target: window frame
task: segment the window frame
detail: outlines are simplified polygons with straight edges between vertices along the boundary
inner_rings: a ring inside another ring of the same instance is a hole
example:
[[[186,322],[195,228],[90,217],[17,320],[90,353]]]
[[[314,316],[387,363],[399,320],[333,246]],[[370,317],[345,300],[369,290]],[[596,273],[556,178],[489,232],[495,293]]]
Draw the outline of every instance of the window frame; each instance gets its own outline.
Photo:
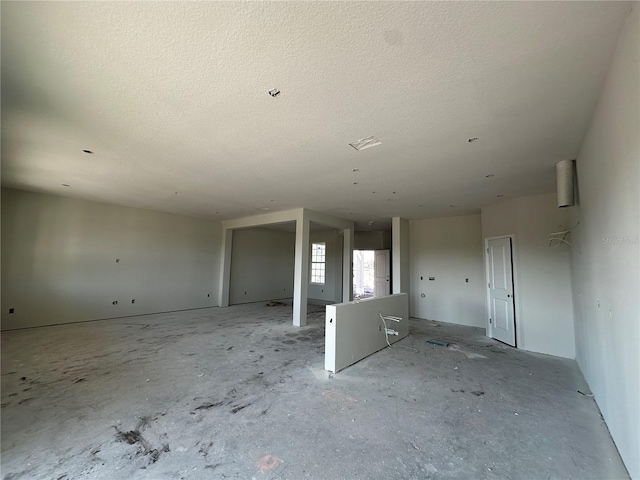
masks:
[[[312,242],[311,245],[310,259],[309,280],[310,284],[317,285],[326,285],[326,242]],[[322,281],[315,281],[320,279],[319,275],[318,270],[313,267],[317,265],[322,265],[321,272],[321,277]],[[316,246],[322,246],[322,254],[315,254]]]

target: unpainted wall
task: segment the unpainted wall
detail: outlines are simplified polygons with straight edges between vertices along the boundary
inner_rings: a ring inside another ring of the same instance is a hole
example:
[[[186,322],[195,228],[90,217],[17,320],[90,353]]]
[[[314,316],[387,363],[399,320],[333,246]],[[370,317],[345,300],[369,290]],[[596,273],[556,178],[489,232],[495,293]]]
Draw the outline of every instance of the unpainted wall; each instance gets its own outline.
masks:
[[[472,215],[444,218],[438,218],[412,221],[410,225],[411,291],[411,315],[420,318],[480,327],[484,327],[486,322],[485,303],[484,297],[486,289],[484,285],[482,236],[480,215]]]
[[[219,261],[221,223],[182,216],[10,189],[2,189],[2,330],[204,307],[216,306],[217,276]]]
[[[392,344],[408,335],[409,331],[409,324],[408,320],[409,312],[408,297],[406,293],[365,299],[358,301],[327,305],[325,317],[325,369],[331,372],[337,372],[386,347],[388,342]],[[380,318],[380,314],[400,318],[399,322],[388,319],[384,321]],[[388,329],[396,331],[399,335],[385,335],[385,322]]]
[[[341,231],[335,230],[321,230],[310,232],[310,243],[326,242],[326,276],[324,285],[309,283],[308,292],[308,298],[330,302],[342,302],[342,294],[343,236]]]
[[[392,246],[392,236],[391,229],[387,231],[356,231],[354,234],[354,250],[391,250]]]
[[[632,478],[640,480],[640,237],[640,5],[635,4],[620,38],[599,103],[576,161],[578,196],[577,206],[569,209],[572,216],[571,224],[580,223],[570,235],[575,247],[571,252],[573,295],[576,314],[575,326],[577,359],[621,455]]]
[[[570,266],[570,247],[563,244],[556,248],[549,247],[549,233],[571,228],[568,211],[557,207],[556,193],[517,198],[482,208],[482,234],[485,239],[513,234],[514,267],[517,327],[516,332],[519,348],[569,358],[575,358],[574,326]]]
[[[232,245],[229,297],[230,305],[277,299],[293,297],[295,246],[295,233],[268,228],[255,227],[234,230]]]

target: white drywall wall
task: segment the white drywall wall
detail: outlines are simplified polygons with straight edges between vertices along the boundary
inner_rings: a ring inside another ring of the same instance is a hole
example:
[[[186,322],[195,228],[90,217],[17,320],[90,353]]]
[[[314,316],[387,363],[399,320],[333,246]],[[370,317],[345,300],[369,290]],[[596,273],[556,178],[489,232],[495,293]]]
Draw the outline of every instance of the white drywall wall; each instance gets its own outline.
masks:
[[[640,479],[640,300],[639,272],[640,268],[640,197],[640,5],[636,4],[621,35],[599,103],[576,161],[578,196],[577,206],[569,209],[574,223],[581,222],[571,235],[575,248],[572,252],[572,277],[576,318],[576,357],[632,479]]]
[[[311,299],[333,302],[342,302],[342,285],[343,247],[343,235],[342,231],[334,230],[322,230],[310,232],[310,243],[324,242],[326,245],[326,258],[325,283],[324,285],[309,283],[308,292],[308,298]]]
[[[568,210],[557,208],[555,193],[535,196],[523,197],[498,203],[482,209],[482,233],[483,239],[513,234],[514,270],[516,285],[516,331],[518,347],[526,350],[569,358],[575,358],[574,326],[570,269],[570,248],[565,245],[555,248],[549,247],[548,234],[570,227]]]
[[[356,231],[354,241],[354,250],[391,250],[391,230],[386,231]]]
[[[231,260],[230,291],[230,304],[237,304],[293,297],[295,233],[266,228],[255,228],[238,229],[233,231]]]
[[[408,319],[409,315],[408,294],[403,293],[388,296],[371,298],[359,301],[326,306],[325,333],[325,369],[331,372],[337,372],[378,351],[387,346],[384,329],[384,324],[380,317],[379,312],[384,316],[393,316],[401,318],[401,322],[387,321],[387,327],[398,332],[398,335],[389,335],[388,340],[391,345],[408,335],[409,327]]]
[[[486,291],[484,278],[482,229],[480,215],[451,217],[412,221],[410,225],[411,279],[411,316],[438,321],[480,327],[484,327],[486,323],[485,295]],[[434,276],[435,280],[430,282],[429,278]]]
[[[221,223],[188,217],[9,189],[2,189],[2,329],[8,329],[203,307],[216,306],[217,276],[219,262]],[[9,308],[16,309],[9,315]]]

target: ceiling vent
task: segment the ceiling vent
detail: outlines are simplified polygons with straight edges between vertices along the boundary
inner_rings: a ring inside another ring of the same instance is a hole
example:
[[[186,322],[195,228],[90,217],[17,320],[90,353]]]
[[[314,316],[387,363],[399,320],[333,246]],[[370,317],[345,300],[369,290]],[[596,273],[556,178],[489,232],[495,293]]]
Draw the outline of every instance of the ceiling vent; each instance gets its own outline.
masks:
[[[382,142],[374,136],[370,136],[349,144],[351,146],[355,149],[359,151],[372,147],[380,145]]]

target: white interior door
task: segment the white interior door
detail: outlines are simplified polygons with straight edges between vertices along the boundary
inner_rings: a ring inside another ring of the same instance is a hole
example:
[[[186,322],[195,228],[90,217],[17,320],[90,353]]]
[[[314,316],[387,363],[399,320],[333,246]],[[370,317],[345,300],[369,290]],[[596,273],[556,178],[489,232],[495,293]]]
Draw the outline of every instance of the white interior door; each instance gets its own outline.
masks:
[[[515,347],[516,343],[514,298],[511,237],[492,239],[488,241],[488,264],[490,315],[490,336],[498,340]]]
[[[390,254],[389,250],[376,250],[375,253],[374,269],[375,273],[374,293],[374,297],[384,296],[390,294]]]

